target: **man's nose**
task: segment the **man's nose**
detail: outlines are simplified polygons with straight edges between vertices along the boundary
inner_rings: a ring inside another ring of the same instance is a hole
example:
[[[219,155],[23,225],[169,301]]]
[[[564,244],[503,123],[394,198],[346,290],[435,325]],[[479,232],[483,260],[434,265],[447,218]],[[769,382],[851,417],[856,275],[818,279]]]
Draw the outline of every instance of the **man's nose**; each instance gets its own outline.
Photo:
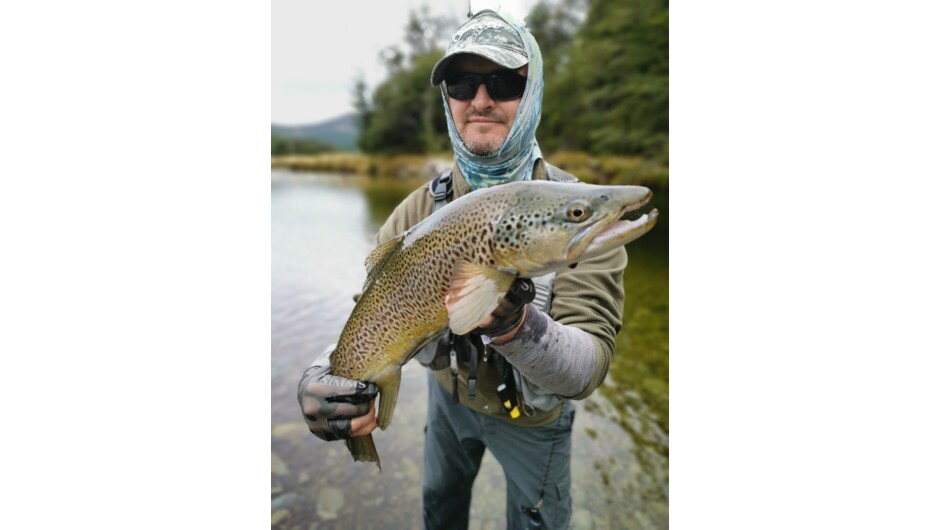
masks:
[[[488,94],[485,84],[481,82],[478,87],[477,91],[471,103],[475,108],[488,108],[495,105],[495,101]]]

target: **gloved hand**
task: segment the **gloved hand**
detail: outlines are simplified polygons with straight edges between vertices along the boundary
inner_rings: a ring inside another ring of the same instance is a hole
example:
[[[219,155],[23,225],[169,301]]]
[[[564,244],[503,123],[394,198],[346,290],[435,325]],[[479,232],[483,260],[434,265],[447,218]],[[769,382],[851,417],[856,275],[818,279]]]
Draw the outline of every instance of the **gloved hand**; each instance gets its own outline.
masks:
[[[486,335],[492,338],[501,336],[509,332],[521,323],[525,315],[525,306],[533,301],[535,297],[535,287],[531,279],[517,278],[492,314],[493,318],[488,324],[475,329],[470,333]]]
[[[375,409],[374,400],[378,393],[378,387],[373,383],[354,380],[334,375],[330,372],[330,357],[335,345],[328,348],[304,373],[299,384],[297,397],[309,430],[319,438],[330,441],[368,434],[376,427]]]

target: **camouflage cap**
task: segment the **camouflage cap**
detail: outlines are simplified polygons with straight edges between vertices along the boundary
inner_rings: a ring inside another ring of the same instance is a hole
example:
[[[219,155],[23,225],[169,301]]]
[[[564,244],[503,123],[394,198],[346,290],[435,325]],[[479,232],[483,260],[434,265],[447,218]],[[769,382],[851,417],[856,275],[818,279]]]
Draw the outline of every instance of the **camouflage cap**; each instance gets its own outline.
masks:
[[[444,56],[437,62],[432,71],[431,78],[432,85],[438,85],[443,81],[449,64],[456,54],[475,54],[509,69],[517,69],[529,62],[523,41],[515,29],[492,10],[483,10],[472,17],[455,34]]]

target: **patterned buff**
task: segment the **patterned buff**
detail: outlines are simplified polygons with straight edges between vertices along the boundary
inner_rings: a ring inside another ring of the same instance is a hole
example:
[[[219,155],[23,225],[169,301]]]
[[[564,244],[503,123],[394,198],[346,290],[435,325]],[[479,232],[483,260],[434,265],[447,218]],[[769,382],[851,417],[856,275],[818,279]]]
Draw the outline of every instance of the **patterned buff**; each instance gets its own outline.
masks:
[[[475,190],[510,181],[530,180],[534,163],[542,157],[535,135],[540,120],[543,89],[543,73],[541,53],[537,43],[534,38],[522,24],[518,23],[508,14],[500,12],[500,17],[519,33],[524,43],[529,62],[527,83],[510,132],[497,154],[485,157],[474,154],[467,149],[456,130],[449,108],[445,89],[441,87],[449,134],[459,168],[471,188]]]

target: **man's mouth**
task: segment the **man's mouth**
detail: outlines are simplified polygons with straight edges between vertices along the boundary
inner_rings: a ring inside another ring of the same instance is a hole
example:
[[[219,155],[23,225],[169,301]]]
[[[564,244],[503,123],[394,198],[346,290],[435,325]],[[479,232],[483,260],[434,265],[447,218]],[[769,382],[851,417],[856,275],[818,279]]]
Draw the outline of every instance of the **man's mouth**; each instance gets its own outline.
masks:
[[[503,123],[503,121],[497,117],[493,116],[472,116],[467,118],[467,122],[470,123],[490,124],[497,123]]]

